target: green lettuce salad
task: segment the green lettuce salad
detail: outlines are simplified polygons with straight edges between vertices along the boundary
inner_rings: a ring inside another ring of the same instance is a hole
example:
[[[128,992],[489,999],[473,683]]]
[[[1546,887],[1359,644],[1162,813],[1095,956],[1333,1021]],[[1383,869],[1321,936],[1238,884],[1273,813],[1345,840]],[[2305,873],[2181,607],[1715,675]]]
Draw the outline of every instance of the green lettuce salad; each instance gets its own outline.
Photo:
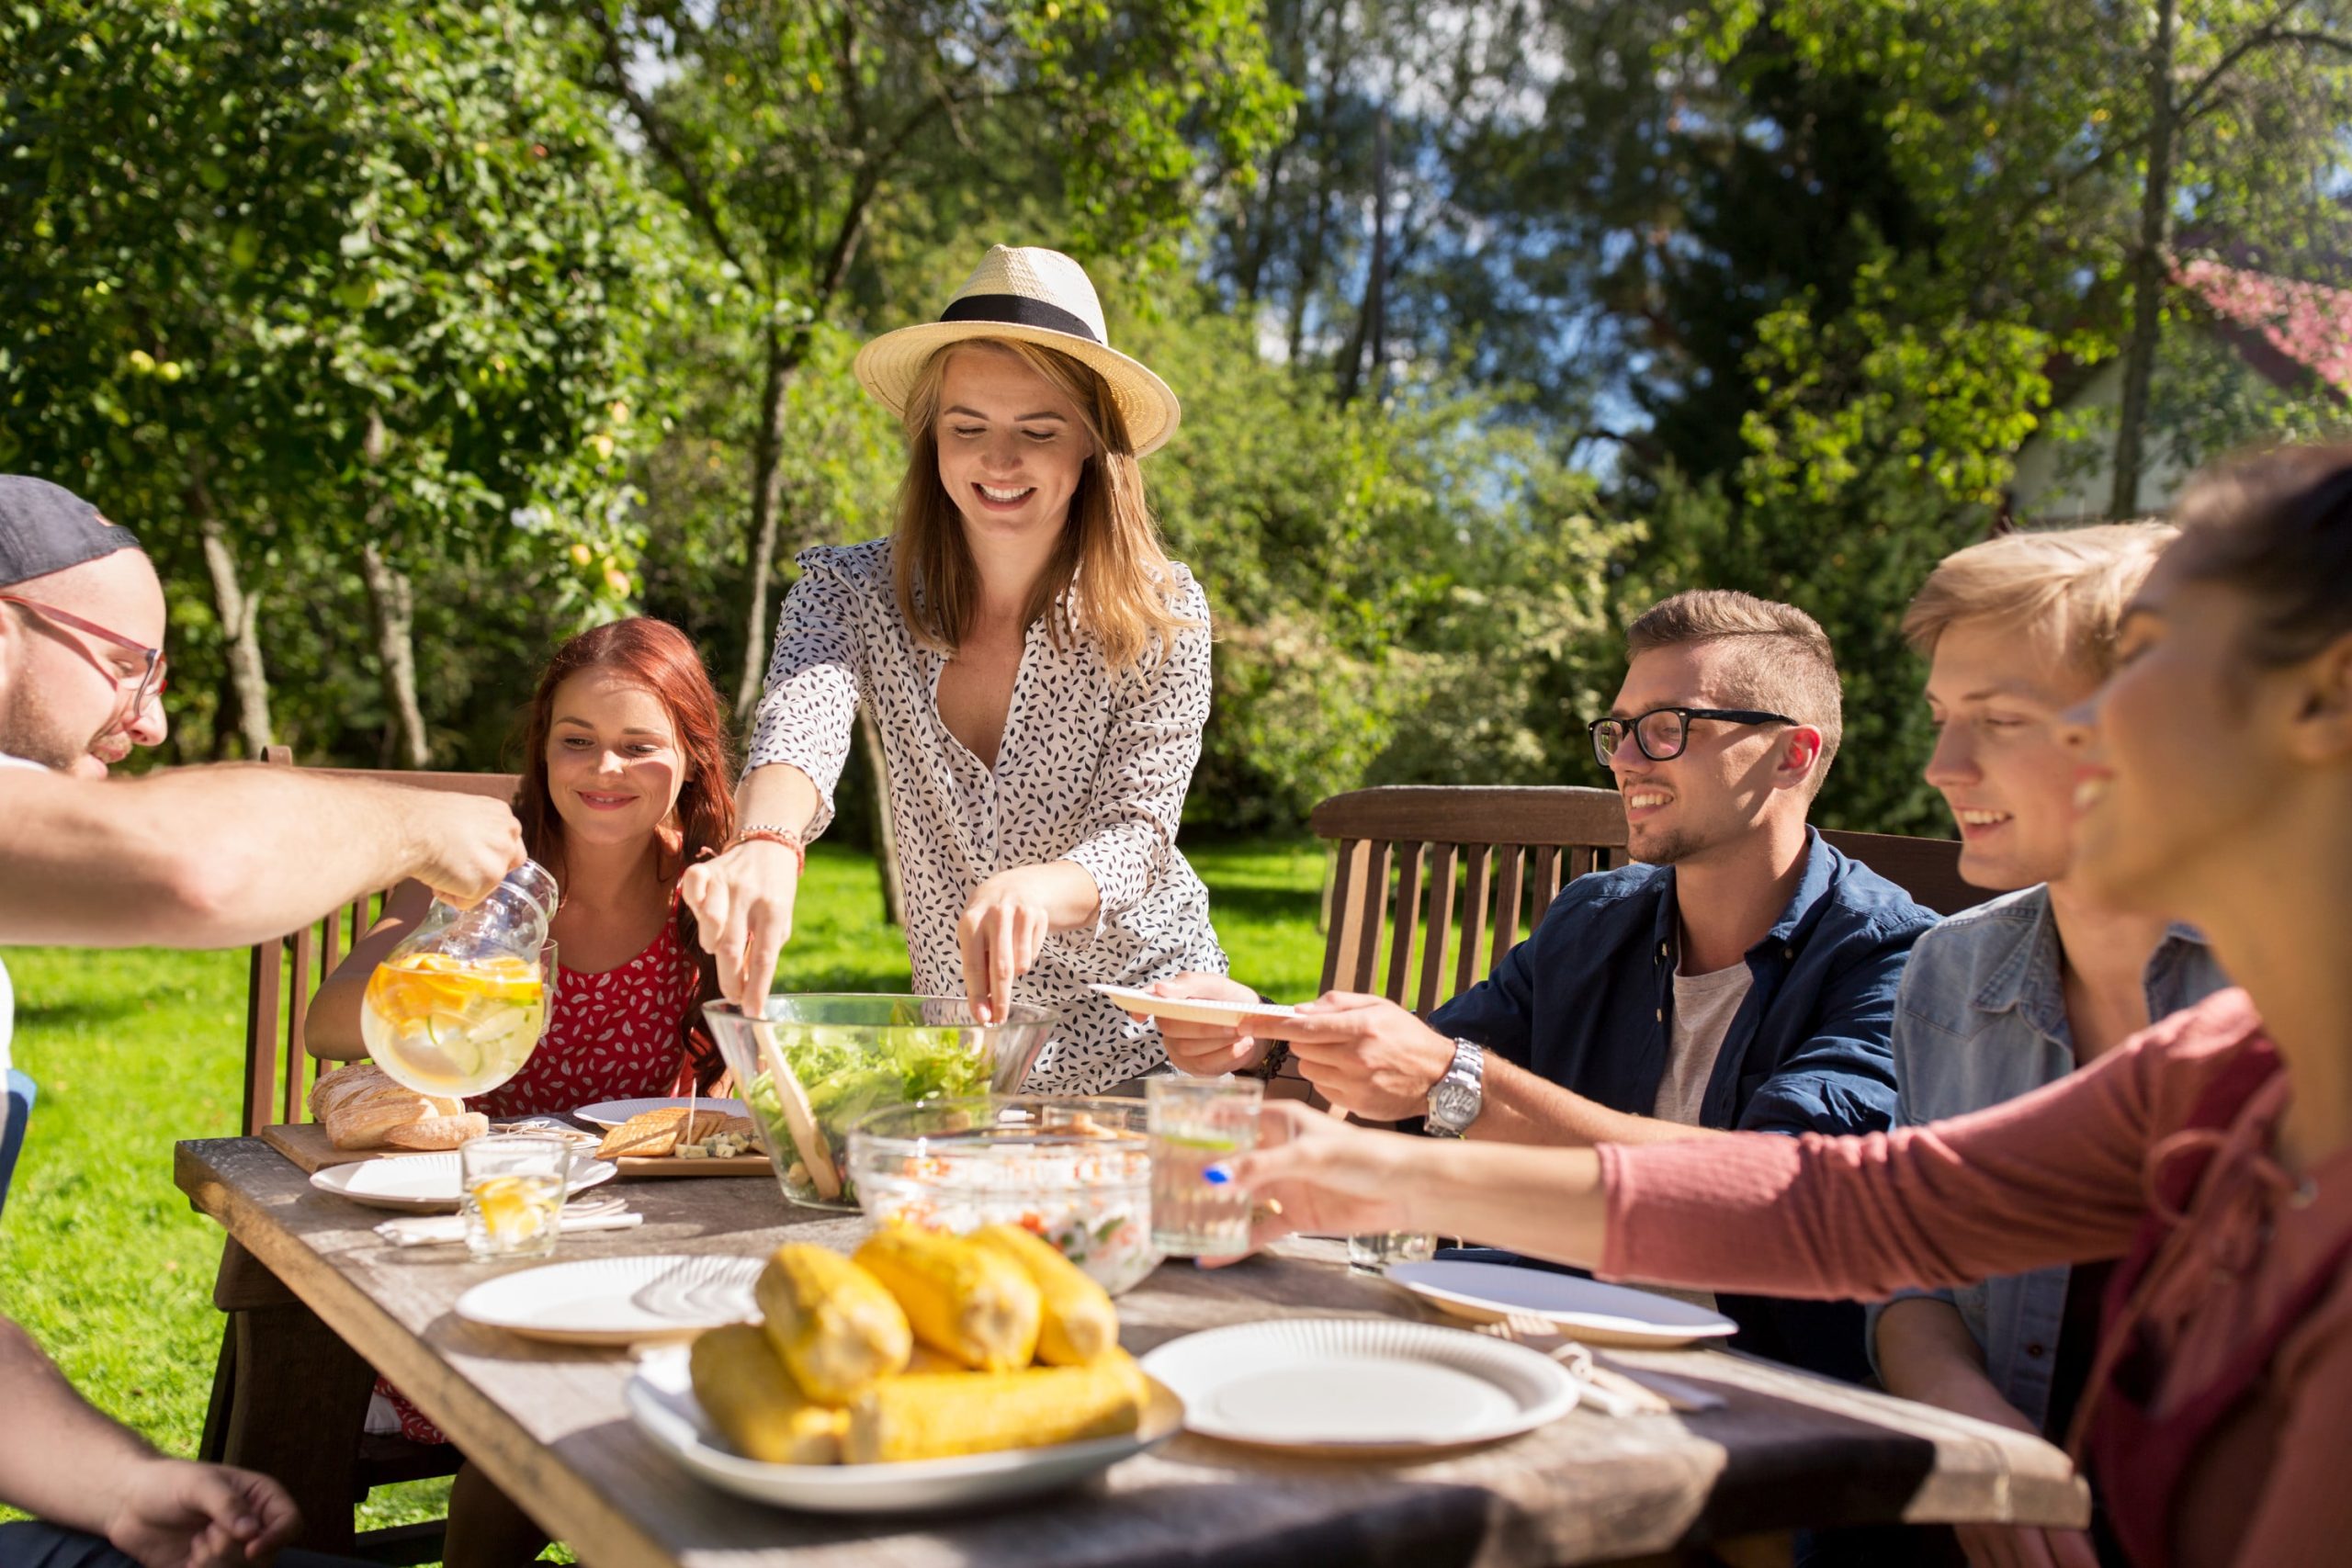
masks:
[[[975,1030],[913,1023],[853,1026],[778,1022],[772,1026],[774,1037],[792,1074],[798,1079],[834,1167],[843,1178],[842,1201],[855,1203],[856,1194],[847,1174],[846,1142],[850,1129],[870,1111],[938,1098],[985,1095],[992,1089],[989,1053]],[[742,1098],[761,1121],[788,1186],[797,1201],[819,1202],[815,1184],[791,1156],[795,1146],[775,1084],[763,1073],[743,1088]]]

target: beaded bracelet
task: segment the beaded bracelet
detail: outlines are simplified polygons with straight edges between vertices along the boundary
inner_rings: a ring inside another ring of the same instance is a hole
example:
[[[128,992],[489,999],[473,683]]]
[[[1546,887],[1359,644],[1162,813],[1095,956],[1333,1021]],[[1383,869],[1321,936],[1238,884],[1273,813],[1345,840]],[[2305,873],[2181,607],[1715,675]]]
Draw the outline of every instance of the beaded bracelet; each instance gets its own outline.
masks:
[[[752,841],[772,842],[789,849],[797,859],[796,875],[806,874],[806,852],[805,842],[801,835],[783,828],[764,825],[755,825],[740,829],[730,841],[729,848]]]

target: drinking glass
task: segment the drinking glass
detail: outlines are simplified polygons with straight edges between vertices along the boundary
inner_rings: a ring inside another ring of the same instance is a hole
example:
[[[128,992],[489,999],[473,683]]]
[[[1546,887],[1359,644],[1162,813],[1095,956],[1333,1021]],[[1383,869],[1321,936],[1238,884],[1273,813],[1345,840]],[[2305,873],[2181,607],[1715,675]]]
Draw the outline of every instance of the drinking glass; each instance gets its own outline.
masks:
[[[544,1257],[553,1254],[558,1240],[571,1158],[570,1145],[561,1138],[537,1134],[498,1134],[470,1139],[459,1147],[464,1196],[461,1210],[469,1252],[480,1259]]]
[[[1202,1173],[1208,1165],[1252,1151],[1256,1145],[1263,1084],[1255,1078],[1170,1076],[1150,1077],[1145,1084],[1152,1168],[1152,1245],[1165,1256],[1230,1257],[1249,1250],[1251,1203],[1247,1191],[1233,1183],[1211,1184]]]

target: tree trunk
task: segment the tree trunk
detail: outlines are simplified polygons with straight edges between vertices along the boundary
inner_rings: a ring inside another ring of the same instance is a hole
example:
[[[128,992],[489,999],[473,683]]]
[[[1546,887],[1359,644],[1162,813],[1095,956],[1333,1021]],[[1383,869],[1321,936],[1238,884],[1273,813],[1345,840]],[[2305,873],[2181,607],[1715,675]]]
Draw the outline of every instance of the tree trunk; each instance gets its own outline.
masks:
[[[855,722],[856,738],[866,763],[874,804],[874,840],[886,922],[904,929],[903,886],[889,795],[888,761],[869,706],[861,704]]]
[[[236,723],[246,756],[257,761],[274,741],[270,718],[267,680],[257,635],[259,592],[243,590],[234,550],[223,524],[206,508],[199,512],[200,536],[221,626],[228,670],[236,698]]]
[[[1368,345],[1373,357],[1372,377],[1376,400],[1385,337],[1385,293],[1386,257],[1387,111],[1384,107],[1375,119],[1373,230],[1363,292],[1353,327],[1338,366],[1336,398],[1341,408],[1354,400],[1364,373],[1364,359]]]
[[[768,593],[778,526],[782,484],[781,446],[792,367],[780,331],[772,325],[767,329],[763,389],[760,424],[753,453],[752,502],[747,545],[748,603],[746,607],[744,662],[734,704],[738,724],[746,723],[758,701],[769,649]]]
[[[412,771],[426,768],[430,760],[428,739],[417,694],[413,651],[413,604],[412,581],[391,563],[373,538],[360,547],[362,572],[368,590],[380,675],[398,739],[397,759]]]
[[[2160,330],[2165,286],[2177,118],[2173,82],[2177,0],[2156,0],[2156,33],[2147,60],[2150,124],[2139,241],[2132,261],[2132,320],[2124,352],[2123,377],[2113,456],[2113,483],[2108,510],[2110,519],[2122,521],[2137,515],[2147,408]]]

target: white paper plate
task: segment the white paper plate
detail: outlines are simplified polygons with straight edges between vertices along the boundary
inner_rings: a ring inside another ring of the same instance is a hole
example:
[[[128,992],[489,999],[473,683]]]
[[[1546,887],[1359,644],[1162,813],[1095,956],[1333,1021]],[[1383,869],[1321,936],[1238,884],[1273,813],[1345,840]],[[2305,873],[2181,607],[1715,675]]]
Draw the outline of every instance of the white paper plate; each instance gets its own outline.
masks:
[[[1184,1426],[1184,1410],[1172,1393],[1157,1383],[1140,1431],[1122,1437],[933,1461],[863,1465],[786,1465],[749,1460],[729,1449],[691,1393],[687,1350],[682,1347],[655,1352],[640,1360],[625,1391],[625,1404],[640,1431],[691,1472],[720,1489],[757,1501],[814,1512],[847,1514],[900,1513],[1011,1500],[1072,1484],[1166,1440]]]
[[[585,1259],[518,1270],[473,1287],[458,1297],[454,1309],[461,1318],[529,1337],[565,1343],[625,1344],[686,1336],[712,1327],[759,1317],[752,1287],[764,1262],[756,1257],[651,1255]]]
[[[311,1183],[315,1189],[369,1206],[417,1213],[455,1212],[459,1206],[462,1191],[461,1158],[456,1151],[389,1156],[326,1168],[312,1174]],[[567,1196],[612,1179],[616,1173],[616,1166],[574,1153]]]
[[[1290,1016],[1297,1010],[1293,1006],[1263,1002],[1246,1003],[1202,998],[1179,998],[1158,996],[1147,990],[1096,983],[1090,987],[1114,1000],[1123,1010],[1185,1021],[1231,1024],[1249,1018]]]
[[[1188,1429],[1209,1437],[1244,1443],[1345,1454],[1415,1451],[1495,1440],[1532,1430],[1566,1414],[1577,1403],[1577,1384],[1557,1362],[1524,1347],[1453,1328],[1382,1319],[1287,1319],[1237,1325],[1187,1336],[1152,1350],[1141,1365],[1183,1400]]]
[[[1719,1313],[1668,1296],[1537,1269],[1472,1260],[1438,1260],[1389,1265],[1385,1277],[1452,1314],[1478,1322],[1494,1321],[1513,1311],[1538,1314],[1586,1343],[1639,1348],[1668,1348],[1736,1334],[1738,1325]]]
[[[571,1114],[582,1122],[606,1128],[617,1126],[644,1112],[672,1107],[683,1109],[691,1103],[686,1097],[650,1097],[604,1101],[578,1108]],[[740,1099],[704,1099],[692,1100],[698,1111],[748,1119],[749,1113]]]

